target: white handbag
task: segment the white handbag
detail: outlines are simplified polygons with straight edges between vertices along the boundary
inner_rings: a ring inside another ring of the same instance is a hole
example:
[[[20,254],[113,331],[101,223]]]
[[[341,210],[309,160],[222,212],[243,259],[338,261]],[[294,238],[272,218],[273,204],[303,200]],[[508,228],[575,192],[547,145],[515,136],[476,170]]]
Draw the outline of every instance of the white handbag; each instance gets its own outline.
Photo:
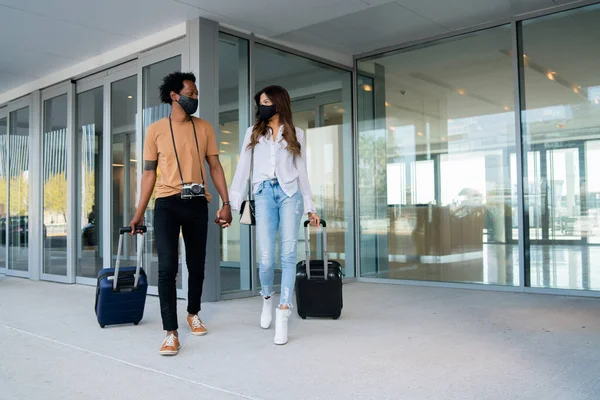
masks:
[[[240,224],[249,225],[255,225],[255,211],[254,190],[253,185],[254,151],[254,147],[252,150],[250,169],[251,168],[250,174],[249,193],[249,199],[242,202],[240,209]]]

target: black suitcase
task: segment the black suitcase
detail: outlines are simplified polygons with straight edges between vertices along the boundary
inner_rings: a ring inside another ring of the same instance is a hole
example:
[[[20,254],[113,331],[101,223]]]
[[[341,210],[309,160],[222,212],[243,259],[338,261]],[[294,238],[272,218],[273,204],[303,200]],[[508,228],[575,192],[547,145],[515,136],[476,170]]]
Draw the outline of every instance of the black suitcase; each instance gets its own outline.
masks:
[[[342,267],[338,262],[328,260],[326,222],[321,220],[322,229],[323,251],[323,258],[320,260],[310,260],[309,225],[309,221],[305,221],[304,225],[305,231],[305,241],[306,259],[297,263],[297,271],[295,288],[296,294],[297,311],[299,316],[303,319],[307,317],[321,317],[337,319],[340,317],[343,306],[342,283],[343,278]]]
[[[131,227],[120,228],[120,234],[115,268],[103,269],[98,272],[95,308],[98,324],[103,328],[108,325],[125,324],[132,323],[136,325],[143,319],[148,283],[146,274],[142,267],[143,239],[139,241],[137,266],[121,267],[120,262],[123,239],[124,234],[131,232]],[[137,228],[146,233],[146,227],[142,226]]]

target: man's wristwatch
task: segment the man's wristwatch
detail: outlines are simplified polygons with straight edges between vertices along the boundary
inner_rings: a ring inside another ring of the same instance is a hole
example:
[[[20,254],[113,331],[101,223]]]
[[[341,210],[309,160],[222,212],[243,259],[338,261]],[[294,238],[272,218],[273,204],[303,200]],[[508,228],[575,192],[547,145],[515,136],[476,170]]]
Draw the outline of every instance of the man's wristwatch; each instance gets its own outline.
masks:
[[[230,201],[225,201],[227,202],[223,202],[223,207],[228,206],[230,205]]]

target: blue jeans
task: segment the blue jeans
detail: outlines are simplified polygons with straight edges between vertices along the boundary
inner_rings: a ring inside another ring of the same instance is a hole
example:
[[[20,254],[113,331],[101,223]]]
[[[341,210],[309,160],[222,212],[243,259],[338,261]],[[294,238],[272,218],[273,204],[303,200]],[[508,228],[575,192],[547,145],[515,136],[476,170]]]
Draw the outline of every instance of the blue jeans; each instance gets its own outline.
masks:
[[[261,295],[266,298],[273,295],[273,287],[275,267],[276,243],[277,234],[280,229],[280,246],[282,277],[281,286],[280,305],[291,307],[296,275],[296,267],[297,255],[296,251],[299,227],[303,214],[303,199],[300,190],[289,198],[282,190],[277,180],[262,181],[255,192],[255,211],[259,264],[259,274],[262,288]]]

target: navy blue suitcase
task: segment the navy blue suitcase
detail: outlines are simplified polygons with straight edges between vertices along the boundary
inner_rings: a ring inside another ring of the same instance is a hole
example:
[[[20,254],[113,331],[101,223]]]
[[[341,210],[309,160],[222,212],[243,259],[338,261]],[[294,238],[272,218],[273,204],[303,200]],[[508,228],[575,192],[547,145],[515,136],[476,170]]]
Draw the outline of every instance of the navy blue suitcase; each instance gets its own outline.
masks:
[[[132,323],[136,325],[143,319],[148,283],[146,274],[142,267],[143,240],[139,242],[137,267],[120,267],[120,262],[123,238],[124,234],[131,232],[131,227],[120,228],[120,235],[115,268],[103,269],[98,272],[95,308],[98,324],[103,328],[108,325]],[[137,228],[143,232],[147,230],[145,225]]]
[[[325,220],[321,220],[322,229],[323,251],[322,260],[310,260],[309,221],[305,221],[305,246],[306,258],[297,264],[297,269],[295,290],[298,315],[303,319],[310,317],[332,318],[337,319],[341,316],[343,305],[342,283],[343,278],[342,267],[337,261],[328,259],[327,242],[327,232]]]

